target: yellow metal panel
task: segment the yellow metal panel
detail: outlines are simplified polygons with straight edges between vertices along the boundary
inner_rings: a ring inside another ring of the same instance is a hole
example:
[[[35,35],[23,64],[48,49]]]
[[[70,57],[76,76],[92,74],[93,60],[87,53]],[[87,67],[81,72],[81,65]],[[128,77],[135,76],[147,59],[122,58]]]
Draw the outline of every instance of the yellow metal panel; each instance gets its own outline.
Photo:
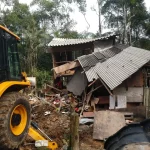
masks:
[[[12,32],[7,28],[2,26],[1,24],[0,27],[0,28],[4,30],[15,37],[16,37],[17,40],[21,40],[20,39],[17,35]]]
[[[48,148],[50,148],[52,150],[56,150],[58,147],[57,143],[52,141],[51,143],[49,140],[48,144],[49,144]]]
[[[33,138],[33,139],[37,141],[40,140],[45,140],[45,138],[40,135],[36,130],[31,127],[29,129],[28,135]]]
[[[41,140],[46,140],[43,136],[39,134],[36,130],[31,127],[29,129],[28,135],[36,141]],[[56,150],[58,147],[57,143],[53,141],[48,141],[48,148],[52,150]]]
[[[5,81],[7,82],[0,83],[0,98],[4,92],[10,87],[14,85],[18,85],[19,86],[20,85],[25,86],[29,86],[30,84],[30,83],[28,80],[27,82],[21,81]]]

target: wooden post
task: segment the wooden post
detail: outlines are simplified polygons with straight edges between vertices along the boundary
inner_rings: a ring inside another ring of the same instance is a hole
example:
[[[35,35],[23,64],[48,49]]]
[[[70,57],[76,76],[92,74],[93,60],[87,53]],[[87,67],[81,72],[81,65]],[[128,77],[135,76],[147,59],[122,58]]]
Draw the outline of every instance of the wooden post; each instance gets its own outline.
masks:
[[[79,118],[78,114],[74,113],[72,113],[70,117],[70,122],[71,120],[70,124],[71,138],[71,143],[70,141],[71,145],[71,150],[79,150],[79,135],[78,131],[79,125]]]

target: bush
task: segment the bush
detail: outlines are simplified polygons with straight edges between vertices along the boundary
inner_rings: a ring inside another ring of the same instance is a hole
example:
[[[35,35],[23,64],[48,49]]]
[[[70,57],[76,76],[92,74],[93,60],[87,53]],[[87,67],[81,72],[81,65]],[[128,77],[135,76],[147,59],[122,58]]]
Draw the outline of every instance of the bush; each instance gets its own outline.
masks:
[[[34,73],[35,78],[36,76],[37,83],[37,87],[40,88],[42,87],[42,84],[43,86],[46,81],[49,81],[47,82],[52,81],[52,72],[43,70],[36,70]]]

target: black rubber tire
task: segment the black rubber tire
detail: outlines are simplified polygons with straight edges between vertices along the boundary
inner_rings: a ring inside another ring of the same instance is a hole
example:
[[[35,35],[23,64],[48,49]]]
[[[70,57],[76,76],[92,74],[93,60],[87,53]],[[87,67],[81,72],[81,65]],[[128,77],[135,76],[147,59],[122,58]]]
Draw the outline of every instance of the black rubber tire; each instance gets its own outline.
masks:
[[[0,149],[13,149],[18,148],[20,144],[21,144],[28,133],[29,125],[30,125],[31,109],[30,105],[25,95],[22,94],[18,92],[10,92],[12,93],[7,93],[3,95],[0,99]],[[26,109],[27,113],[27,122],[26,126],[24,130],[21,134],[17,136],[13,134],[10,128],[10,120],[13,109],[18,105],[22,104]]]

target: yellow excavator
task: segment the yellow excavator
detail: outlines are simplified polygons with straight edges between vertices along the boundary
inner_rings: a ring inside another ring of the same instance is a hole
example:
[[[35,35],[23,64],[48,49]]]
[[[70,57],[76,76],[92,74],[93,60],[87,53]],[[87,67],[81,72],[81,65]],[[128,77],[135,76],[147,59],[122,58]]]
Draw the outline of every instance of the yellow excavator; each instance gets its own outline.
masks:
[[[23,141],[27,134],[28,134],[35,140],[45,140],[49,141],[47,146],[48,148],[53,150],[57,148],[57,143],[50,139],[47,135],[42,132],[38,132],[39,128],[34,124],[30,124],[31,122],[30,118],[31,116],[31,108],[28,100],[25,95],[21,94],[19,91],[29,86],[30,86],[30,82],[27,80],[27,76],[26,73],[22,73],[19,61],[19,57],[18,53],[17,44],[20,40],[20,38],[12,32],[5,27],[4,27],[0,25],[0,149],[13,149],[18,148]]]

